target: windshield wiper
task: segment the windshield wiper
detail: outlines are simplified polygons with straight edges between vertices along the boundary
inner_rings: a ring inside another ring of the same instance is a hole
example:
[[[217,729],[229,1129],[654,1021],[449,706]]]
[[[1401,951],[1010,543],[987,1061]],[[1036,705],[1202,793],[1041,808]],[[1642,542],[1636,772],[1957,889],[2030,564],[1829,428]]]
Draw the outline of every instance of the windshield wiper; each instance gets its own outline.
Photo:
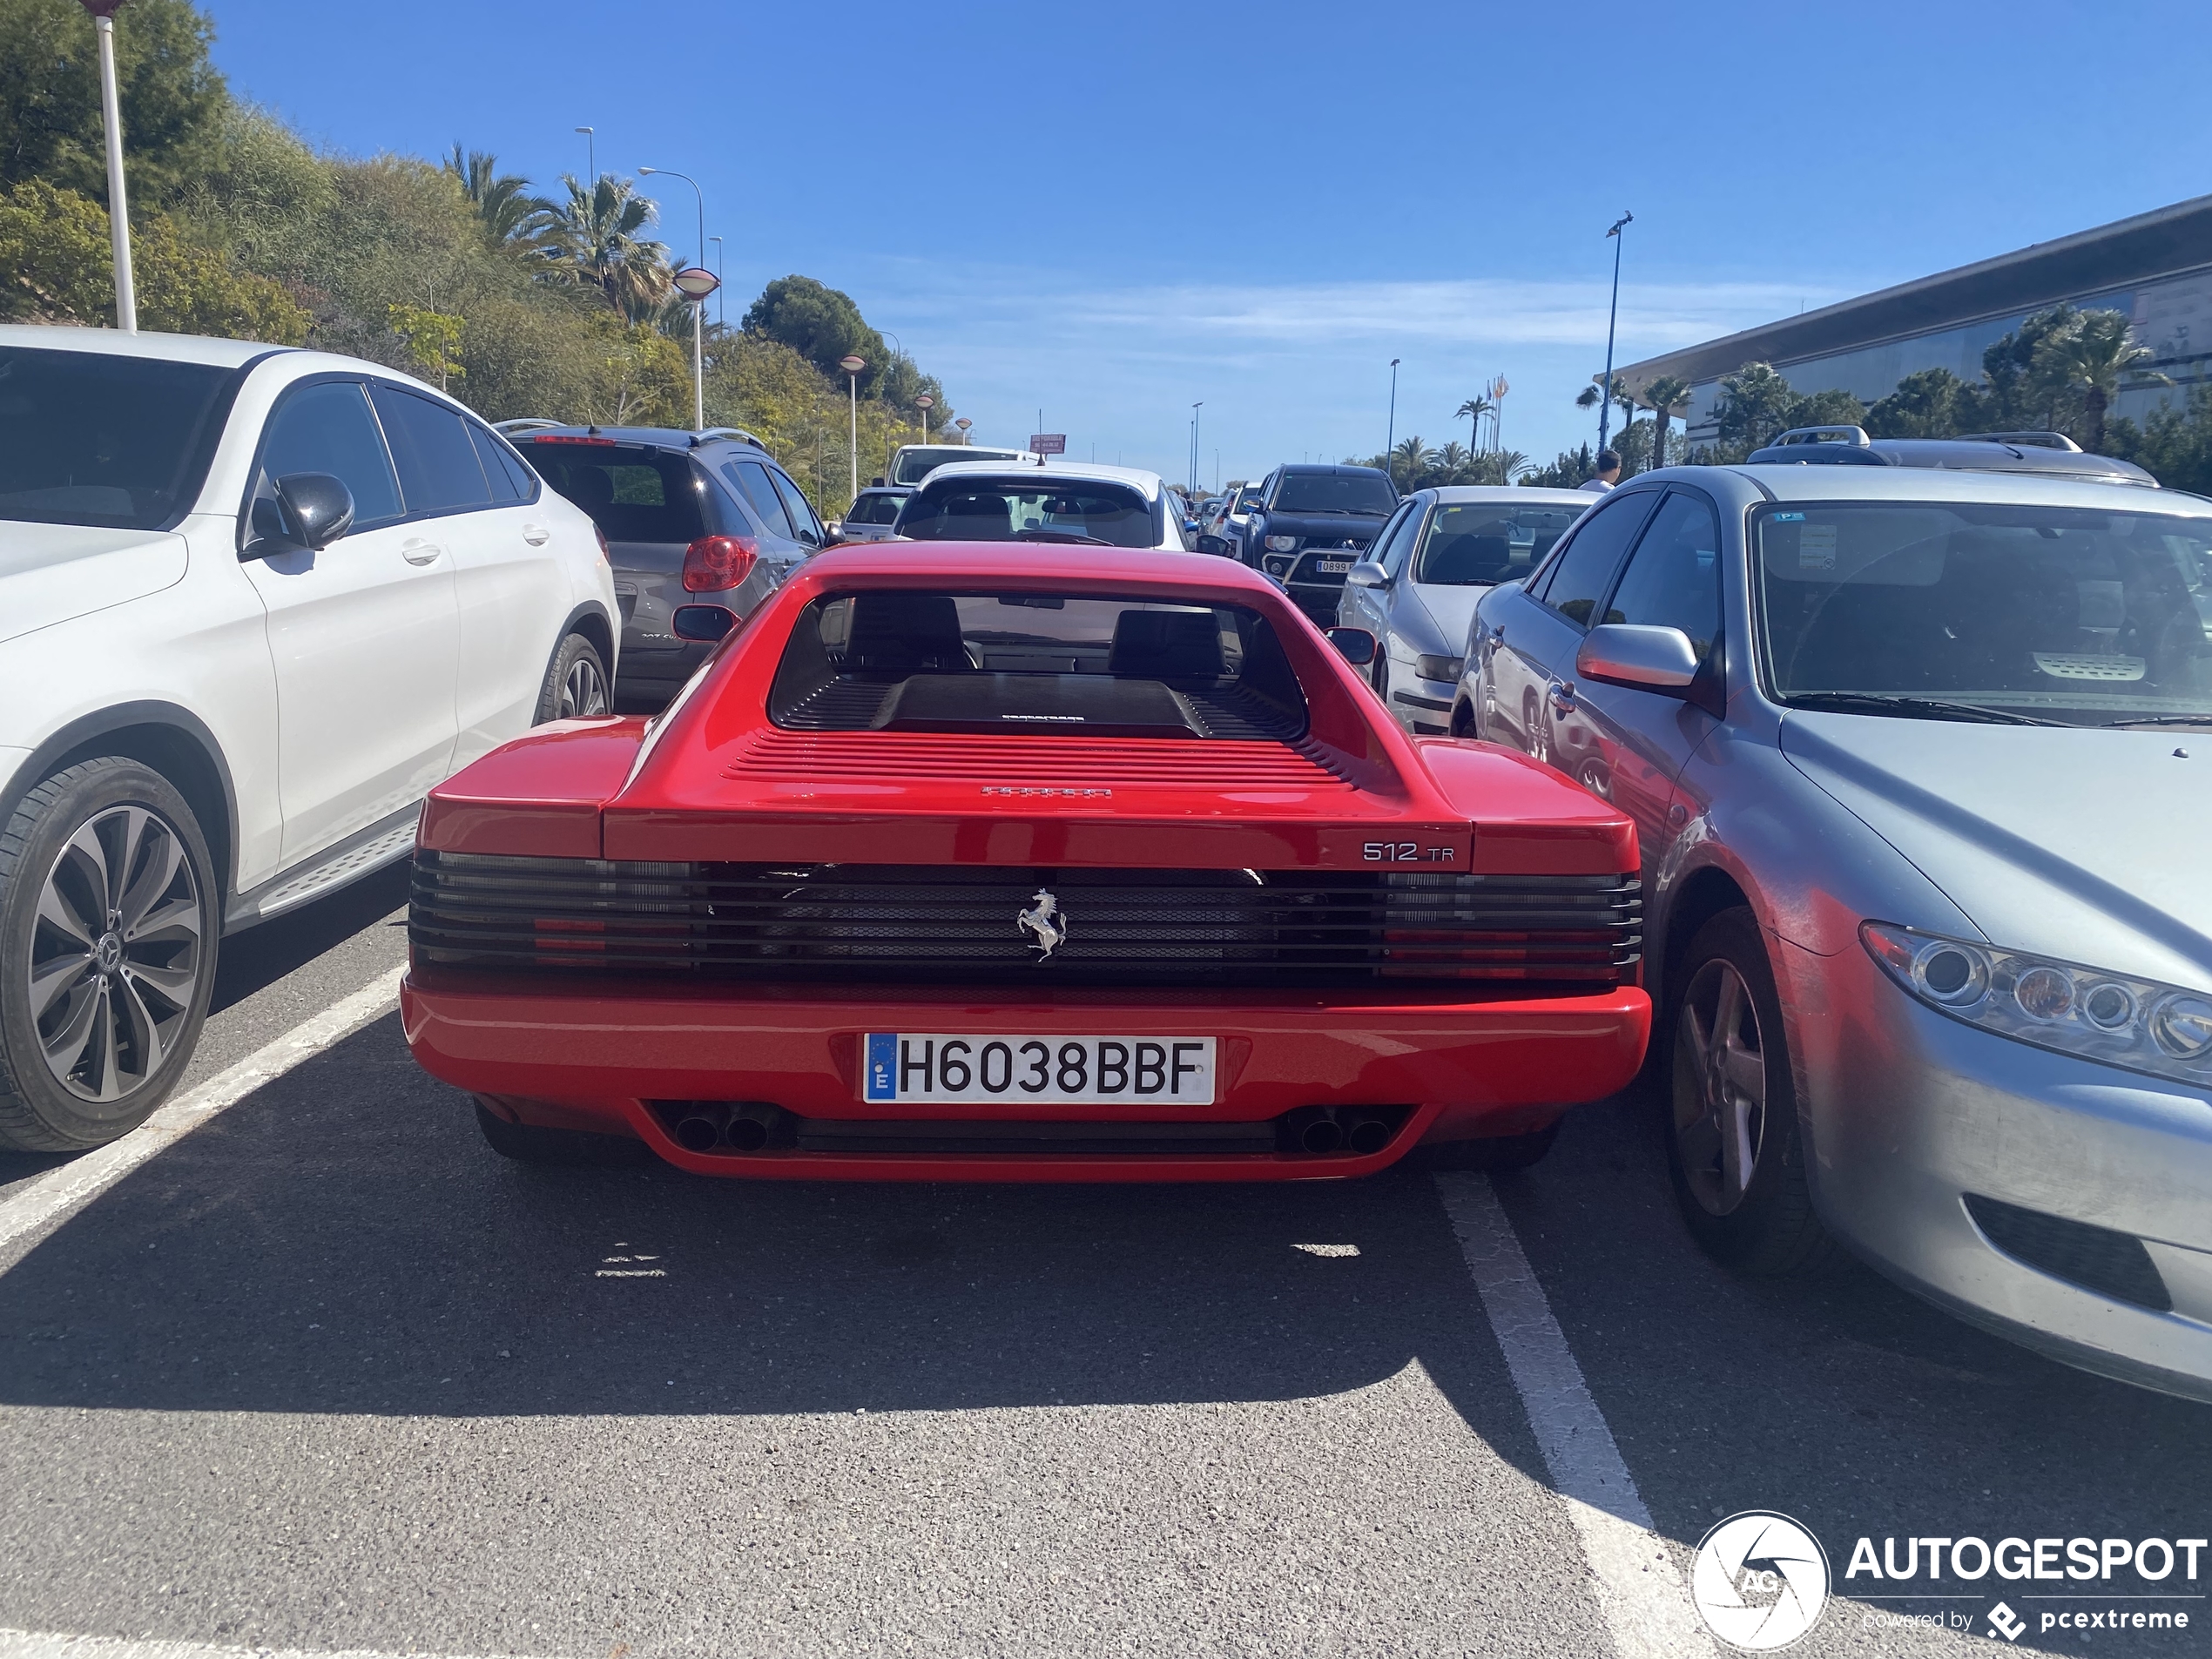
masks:
[[[1911,718],[2056,727],[2066,723],[1973,704],[1903,695],[1844,691],[1795,693],[1785,699],[1791,706],[1817,711],[1895,714]]]
[[[2161,715],[2135,717],[2111,721],[2094,723],[2097,729],[2124,729],[2161,726],[2199,726],[2212,727],[2212,711],[2198,713]]]
[[[1055,530],[1025,530],[1016,533],[1011,539],[1021,541],[1039,541],[1103,546],[1115,546],[1119,544],[1083,534]]]

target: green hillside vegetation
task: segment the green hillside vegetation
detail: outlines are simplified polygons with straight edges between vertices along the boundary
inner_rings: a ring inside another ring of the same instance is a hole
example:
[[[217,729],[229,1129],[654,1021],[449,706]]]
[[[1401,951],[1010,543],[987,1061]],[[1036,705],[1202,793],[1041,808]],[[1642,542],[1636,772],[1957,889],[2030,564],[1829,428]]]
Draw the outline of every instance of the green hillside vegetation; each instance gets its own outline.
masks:
[[[187,0],[136,0],[119,16],[117,39],[140,327],[341,351],[422,376],[492,420],[531,415],[583,422],[690,426],[691,312],[668,279],[698,254],[663,242],[658,205],[622,175],[562,179],[548,192],[459,144],[437,162],[391,153],[363,158],[318,152],[273,117],[234,98],[208,57],[212,23]],[[114,307],[94,30],[78,0],[0,0],[0,320],[110,326]],[[835,361],[855,350],[871,365],[860,381],[859,451],[861,482],[883,471],[892,448],[920,437],[919,395],[933,396],[932,429],[953,417],[941,385],[868,326],[849,295],[795,274],[772,281],[735,327],[706,327],[705,421],[754,432],[831,517],[844,510],[850,473],[846,379]]]

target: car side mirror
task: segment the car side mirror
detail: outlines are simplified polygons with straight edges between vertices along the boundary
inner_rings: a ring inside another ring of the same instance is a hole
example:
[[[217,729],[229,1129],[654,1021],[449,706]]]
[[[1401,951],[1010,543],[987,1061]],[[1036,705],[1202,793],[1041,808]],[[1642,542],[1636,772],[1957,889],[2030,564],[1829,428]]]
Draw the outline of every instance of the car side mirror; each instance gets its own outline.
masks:
[[[721,640],[737,625],[738,617],[725,606],[711,604],[688,604],[676,607],[671,618],[671,629],[677,638],[694,642],[713,642]]]
[[[1372,664],[1377,654],[1378,645],[1375,635],[1364,630],[1340,627],[1326,630],[1327,637],[1341,656],[1353,666],[1366,666]]]
[[[1576,674],[1581,678],[1669,694],[1685,695],[1697,678],[1699,662],[1693,643],[1682,630],[1666,626],[1610,624],[1593,628],[1580,643],[1575,659]]]
[[[305,472],[285,475],[275,481],[274,494],[286,539],[300,546],[318,551],[347,534],[353,521],[356,507],[348,488],[341,479],[327,473]]]
[[[1203,554],[1227,556],[1232,554],[1231,545],[1225,538],[1211,534],[1200,534],[1197,540],[1197,550]]]
[[[1352,564],[1345,578],[1348,585],[1368,589],[1385,589],[1391,584],[1389,573],[1379,563],[1368,560],[1362,560]]]
[[[841,531],[828,531],[819,548],[813,550],[823,550],[844,544],[846,539]]]

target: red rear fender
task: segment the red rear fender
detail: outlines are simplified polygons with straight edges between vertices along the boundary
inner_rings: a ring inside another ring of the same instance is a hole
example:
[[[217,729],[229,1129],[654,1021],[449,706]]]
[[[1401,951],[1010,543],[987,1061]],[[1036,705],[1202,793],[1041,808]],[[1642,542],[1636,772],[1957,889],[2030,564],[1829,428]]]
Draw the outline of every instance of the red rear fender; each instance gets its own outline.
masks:
[[[420,825],[418,846],[440,851],[551,857],[596,858],[601,857],[601,811],[630,777],[644,742],[646,721],[637,718],[598,718],[565,721],[540,727],[484,756],[432,791]]]

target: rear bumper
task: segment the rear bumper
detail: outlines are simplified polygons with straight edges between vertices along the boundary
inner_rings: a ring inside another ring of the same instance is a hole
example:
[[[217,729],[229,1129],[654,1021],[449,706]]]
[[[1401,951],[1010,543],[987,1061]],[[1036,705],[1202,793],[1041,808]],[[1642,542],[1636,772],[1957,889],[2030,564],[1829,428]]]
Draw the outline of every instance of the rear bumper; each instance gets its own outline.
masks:
[[[1015,1180],[1271,1180],[1362,1175],[1387,1166],[1415,1143],[1525,1132],[1627,1084],[1641,1061],[1649,1027],[1649,1001],[1635,986],[1577,996],[1456,998],[1381,994],[1093,991],[987,999],[954,988],[700,986],[482,979],[417,968],[401,988],[404,1032],[419,1062],[442,1081],[505,1101],[522,1121],[638,1136],[671,1162],[701,1173],[803,1178]],[[1291,1154],[691,1153],[676,1145],[648,1102],[761,1102],[811,1120],[913,1119],[930,1114],[911,1103],[869,1106],[859,1097],[862,1040],[871,1029],[1027,1034],[1141,1034],[1221,1038],[1219,1099],[1210,1108],[961,1106],[941,1110],[947,1118],[1062,1123],[1255,1123],[1310,1106],[1413,1108],[1402,1129],[1379,1154],[1319,1159]]]

